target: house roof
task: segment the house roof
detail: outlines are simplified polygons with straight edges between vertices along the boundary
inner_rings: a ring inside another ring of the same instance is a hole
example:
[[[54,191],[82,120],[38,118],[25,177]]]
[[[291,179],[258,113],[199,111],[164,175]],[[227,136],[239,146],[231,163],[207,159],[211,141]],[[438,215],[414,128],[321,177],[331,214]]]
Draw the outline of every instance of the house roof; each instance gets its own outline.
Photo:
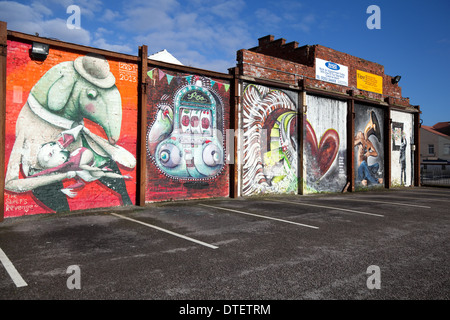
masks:
[[[444,137],[448,139],[450,139],[450,136],[438,131],[433,127],[435,126],[431,127],[431,126],[422,125],[421,128],[431,133]]]
[[[448,121],[446,122],[439,122],[432,126],[433,129],[442,133],[450,136],[450,122]]]
[[[184,65],[165,49],[153,54],[148,57],[149,59],[154,60],[170,63],[180,65]]]

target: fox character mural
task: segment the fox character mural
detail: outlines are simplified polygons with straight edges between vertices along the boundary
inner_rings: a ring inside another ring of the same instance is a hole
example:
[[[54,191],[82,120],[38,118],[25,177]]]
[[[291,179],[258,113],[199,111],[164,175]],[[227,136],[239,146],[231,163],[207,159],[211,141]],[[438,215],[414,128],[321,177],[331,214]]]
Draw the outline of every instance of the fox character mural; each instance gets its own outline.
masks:
[[[16,124],[16,135],[8,163],[5,181],[5,189],[12,193],[20,193],[31,192],[38,201],[46,207],[57,212],[70,210],[67,197],[77,196],[74,188],[68,191],[63,185],[64,180],[82,176],[81,171],[91,171],[95,176],[95,180],[115,192],[124,205],[131,204],[124,180],[129,176],[122,176],[118,165],[128,169],[134,169],[137,160],[130,152],[117,144],[121,133],[122,115],[121,95],[115,84],[116,80],[110,69],[108,61],[101,55],[88,54],[77,58],[73,61],[65,61],[54,66],[45,73],[34,85],[18,116]],[[88,130],[83,123],[86,118],[103,129],[108,139],[101,137]],[[82,187],[85,183],[78,183],[77,186]],[[63,164],[70,159],[70,165]],[[70,143],[65,140],[68,136]]]

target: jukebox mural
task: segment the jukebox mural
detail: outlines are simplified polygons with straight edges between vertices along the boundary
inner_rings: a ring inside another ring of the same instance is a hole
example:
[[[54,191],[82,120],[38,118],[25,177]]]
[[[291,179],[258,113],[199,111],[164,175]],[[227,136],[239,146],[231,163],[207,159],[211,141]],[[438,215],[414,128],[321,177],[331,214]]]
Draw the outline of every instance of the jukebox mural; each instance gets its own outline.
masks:
[[[225,159],[226,155],[225,148],[224,131],[226,125],[224,115],[226,103],[228,110],[229,85],[199,75],[170,75],[168,71],[156,69],[152,69],[148,74],[150,83],[152,87],[149,97],[149,125],[147,131],[147,153],[152,162],[148,172],[149,186],[146,199],[150,201],[167,199],[167,194],[171,194],[175,198],[200,198],[205,196],[222,195],[228,195],[228,177],[222,173],[226,170]],[[156,76],[152,73],[156,70]]]

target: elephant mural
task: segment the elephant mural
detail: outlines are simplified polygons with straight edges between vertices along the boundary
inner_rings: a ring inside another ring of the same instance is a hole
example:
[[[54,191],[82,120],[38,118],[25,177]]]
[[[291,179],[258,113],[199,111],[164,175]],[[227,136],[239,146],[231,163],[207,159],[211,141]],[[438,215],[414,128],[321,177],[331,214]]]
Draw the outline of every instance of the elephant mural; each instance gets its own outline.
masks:
[[[146,132],[147,170],[147,186],[145,196],[148,202],[182,199],[198,199],[212,197],[228,197],[230,192],[229,181],[229,167],[226,160],[230,157],[227,151],[227,132],[230,126],[230,83],[223,79],[213,78],[200,74],[190,73],[153,67],[149,64],[146,81],[149,87],[147,94],[147,128]]]
[[[62,192],[64,180],[73,178],[80,169],[64,170],[50,169],[52,163],[60,163],[56,159],[57,155],[64,159],[64,155],[75,154],[77,150],[89,150],[84,154],[89,156],[89,167],[98,174],[98,181],[118,195],[124,205],[132,204],[119,168],[118,164],[127,169],[133,169],[137,163],[133,154],[117,144],[121,133],[122,117],[122,104],[121,95],[116,85],[116,80],[110,69],[109,62],[102,56],[93,54],[77,57],[74,61],[59,63],[46,72],[34,85],[18,116],[16,124],[16,134],[8,164],[5,181],[5,190],[14,193],[31,192],[38,201],[55,212],[70,210],[66,193]],[[104,129],[107,139],[101,137],[88,130],[83,123],[86,118]],[[71,143],[53,148],[67,132],[72,132],[77,127],[77,133],[71,135]],[[46,154],[43,150],[49,150]]]

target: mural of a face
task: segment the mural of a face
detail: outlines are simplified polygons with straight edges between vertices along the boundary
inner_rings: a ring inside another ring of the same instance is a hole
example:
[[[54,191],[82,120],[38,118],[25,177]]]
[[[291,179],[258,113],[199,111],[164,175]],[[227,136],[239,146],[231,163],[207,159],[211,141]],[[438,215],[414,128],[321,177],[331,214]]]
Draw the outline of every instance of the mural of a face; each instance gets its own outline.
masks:
[[[225,151],[223,145],[222,125],[223,107],[221,100],[207,86],[203,86],[201,80],[195,83],[183,85],[174,93],[173,104],[160,103],[155,119],[147,133],[147,142],[148,152],[158,169],[170,178],[191,181],[212,179],[220,173],[224,166]]]
[[[58,143],[54,142],[50,142],[43,145],[40,149],[37,155],[38,163],[45,169],[52,168],[62,164],[62,163],[66,162],[69,157],[69,152],[61,147]]]

